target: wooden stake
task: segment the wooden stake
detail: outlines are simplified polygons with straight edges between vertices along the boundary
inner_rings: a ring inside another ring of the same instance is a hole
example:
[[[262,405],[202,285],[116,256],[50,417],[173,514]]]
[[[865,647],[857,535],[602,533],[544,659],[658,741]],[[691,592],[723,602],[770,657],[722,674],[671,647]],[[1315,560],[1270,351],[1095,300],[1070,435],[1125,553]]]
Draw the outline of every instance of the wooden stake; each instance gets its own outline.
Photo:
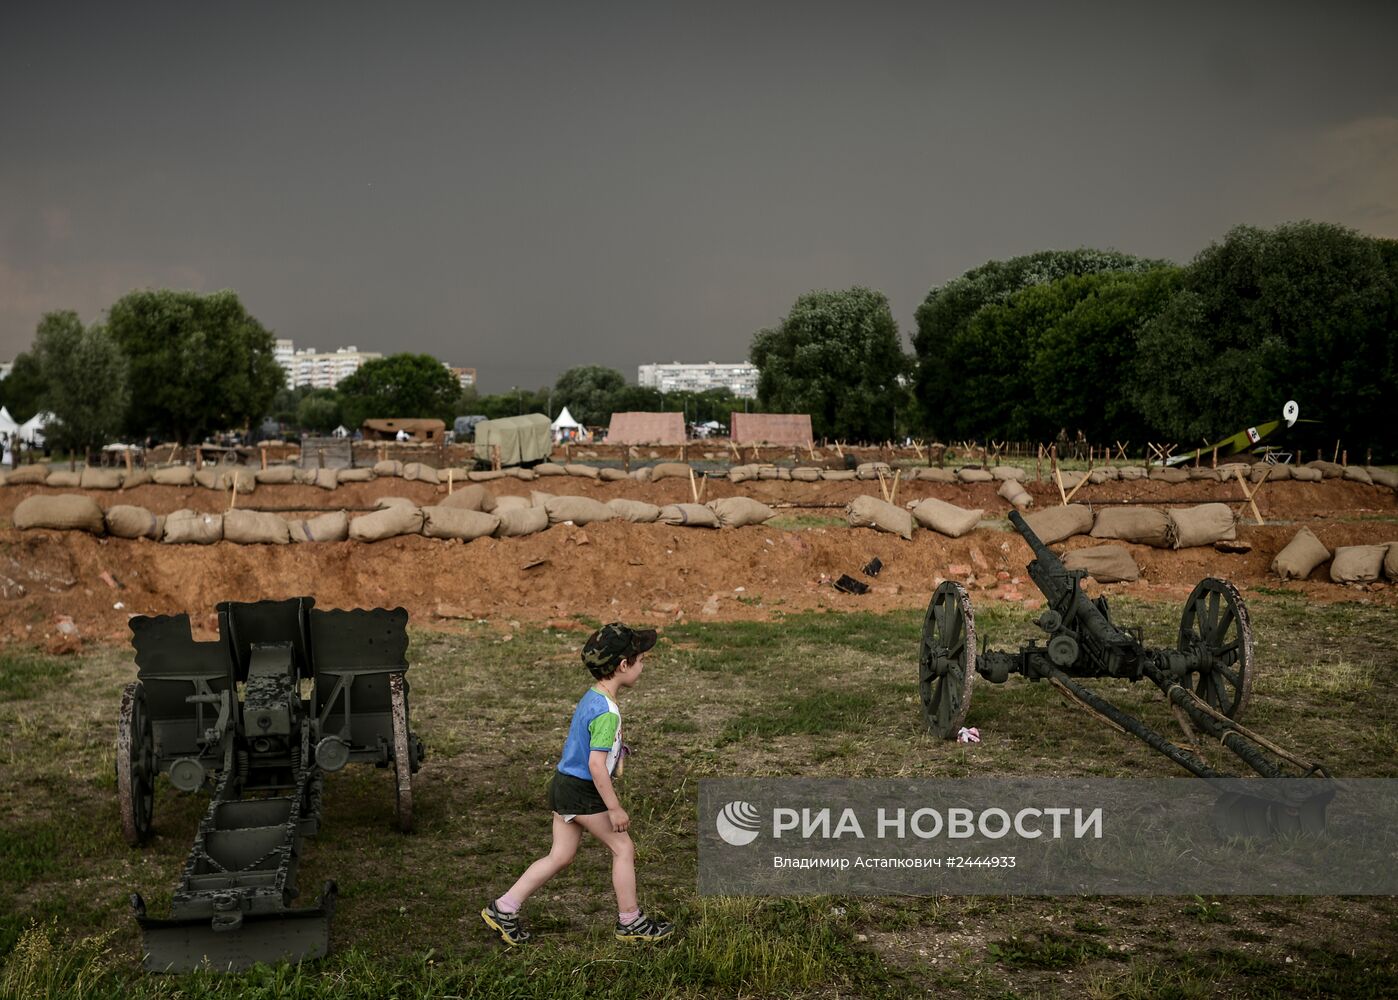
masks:
[[[1212,451],[1211,467],[1216,469],[1218,464],[1218,449],[1216,445]]]
[[[691,466],[688,471],[693,501],[696,505],[699,501],[699,495],[693,468]]]
[[[1255,502],[1255,497],[1270,476],[1273,466],[1268,466],[1264,475],[1255,487],[1250,489],[1241,469],[1234,470],[1245,498],[1246,504],[1250,506],[1258,526],[1266,524]],[[1239,508],[1240,516],[1242,504]]]
[[[1117,456],[1122,462],[1128,462],[1129,460],[1126,453],[1127,446],[1129,446],[1129,441],[1124,443],[1120,441],[1115,441]]]
[[[901,469],[896,470],[888,502],[891,504],[896,504],[896,500],[897,492],[901,477]]]
[[[835,442],[835,446],[837,453],[841,460],[845,459],[844,458],[844,454],[841,443],[838,439]]]
[[[1084,474],[1083,477],[1064,498],[1064,505],[1070,503],[1076,494],[1088,481],[1088,474]],[[1060,493],[1062,489],[1060,482]]]
[[[261,469],[262,471],[266,471],[267,467],[267,446],[263,443],[260,447]]]
[[[236,509],[237,483],[237,478],[235,470],[230,483],[230,497],[229,510]]]
[[[1335,445],[1334,454],[1331,461],[1334,463],[1338,461],[1340,449],[1340,441],[1338,438]]]
[[[913,441],[913,448],[915,449],[918,461],[922,462],[924,458],[921,445],[918,441]]]
[[[1038,482],[1042,481],[1042,463],[1044,456],[1044,446],[1040,443],[1038,447],[1038,452],[1036,460],[1036,470],[1035,481]]]
[[[1060,495],[1062,505],[1066,506],[1068,501],[1064,489],[1061,473],[1056,460],[1055,447],[1050,454],[1053,477]]]
[[[875,469],[884,501],[889,503],[889,493],[885,481],[882,469],[878,468]]]
[[[501,468],[501,459],[500,446],[492,443],[490,452],[491,456],[491,463],[492,471],[499,471]]]
[[[448,496],[452,495],[453,489],[454,469],[448,468],[448,478],[447,482],[448,488]]]
[[[1341,457],[1341,465],[1347,467],[1348,463],[1347,454],[1347,449],[1342,452]]]

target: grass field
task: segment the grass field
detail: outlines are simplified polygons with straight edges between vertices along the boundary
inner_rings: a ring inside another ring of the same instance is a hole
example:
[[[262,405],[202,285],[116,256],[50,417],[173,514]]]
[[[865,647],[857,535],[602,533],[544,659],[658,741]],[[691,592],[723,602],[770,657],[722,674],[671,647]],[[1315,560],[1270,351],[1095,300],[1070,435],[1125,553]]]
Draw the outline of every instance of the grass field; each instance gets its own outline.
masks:
[[[678,921],[678,940],[649,952],[613,942],[607,853],[595,843],[525,908],[536,944],[509,953],[482,928],[476,911],[549,844],[549,821],[542,797],[574,703],[588,683],[576,655],[583,633],[477,621],[448,632],[414,632],[410,651],[413,724],[430,749],[415,789],[416,833],[395,832],[392,775],[354,766],[328,778],[323,832],[309,843],[300,880],[307,898],[328,877],[341,886],[329,959],[301,967],[264,968],[243,976],[145,977],[127,896],[140,890],[154,914],[163,914],[205,801],[161,786],[152,843],[133,851],[120,838],[112,760],[120,686],[135,675],[124,647],[59,660],[12,650],[0,660],[0,996],[548,996],[936,996],[1258,997],[1398,995],[1398,903],[1388,898],[1167,897],[710,899],[695,894],[696,782],[709,776],[778,775],[951,777],[1023,774],[1176,777],[1173,767],[1145,747],[1087,719],[1044,684],[981,685],[970,715],[985,741],[971,748],[932,740],[923,729],[914,689],[920,616],[827,613],[760,622],[688,624],[666,628],[640,687],[622,698],[628,741],[638,750],[619,786],[634,823],[642,904]],[[1274,739],[1355,778],[1398,776],[1398,612],[1352,603],[1316,609],[1284,591],[1251,599],[1259,672],[1248,722]],[[1027,614],[1009,605],[977,607],[977,628],[1007,647],[1033,633]],[[1176,607],[1118,602],[1115,617],[1146,627],[1146,641],[1168,644],[1179,617]],[[1173,724],[1154,688],[1106,684],[1115,700],[1168,734]]]

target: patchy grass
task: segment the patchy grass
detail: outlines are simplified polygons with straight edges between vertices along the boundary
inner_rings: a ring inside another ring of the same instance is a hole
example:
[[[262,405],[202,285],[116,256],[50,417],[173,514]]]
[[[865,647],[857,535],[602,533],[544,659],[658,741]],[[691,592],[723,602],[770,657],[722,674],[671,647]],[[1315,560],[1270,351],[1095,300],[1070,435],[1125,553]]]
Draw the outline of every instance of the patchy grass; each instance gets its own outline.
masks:
[[[77,667],[75,658],[47,656],[31,650],[0,651],[0,698],[17,700],[33,697],[36,692],[43,690],[65,677]]]
[[[1174,767],[1141,744],[1090,722],[1044,684],[977,684],[969,719],[985,742],[963,747],[927,735],[916,695],[916,651],[922,615],[792,614],[777,622],[700,622],[667,627],[639,687],[621,699],[627,740],[638,751],[619,787],[635,827],[642,904],[678,920],[678,940],[653,952],[624,949],[612,942],[608,856],[595,843],[527,905],[535,945],[505,952],[480,924],[475,912],[549,845],[549,820],[542,798],[574,704],[589,682],[576,657],[583,632],[468,621],[443,632],[412,632],[412,717],[431,754],[416,781],[417,832],[395,832],[391,775],[355,765],[327,778],[323,833],[306,844],[300,881],[309,888],[335,877],[341,888],[329,959],[300,967],[261,968],[244,976],[145,977],[138,970],[139,941],[126,897],[140,890],[154,915],[164,915],[205,801],[159,785],[152,842],[134,851],[120,840],[112,765],[119,690],[135,674],[126,649],[103,649],[30,669],[0,703],[0,943],[2,996],[439,996],[901,996],[926,989],[942,996],[1384,996],[1397,994],[1398,905],[1391,899],[1020,897],[717,899],[696,896],[696,782],[710,776],[956,777],[1035,774],[1174,777]],[[1318,757],[1343,777],[1398,774],[1398,654],[1390,645],[1398,613],[1357,603],[1315,608],[1286,594],[1250,600],[1257,645],[1254,702],[1245,721],[1304,756]],[[1113,616],[1158,644],[1172,644],[1180,609],[1172,604],[1114,600]],[[1153,686],[1103,681],[1094,687],[1168,736],[1173,720]],[[977,605],[977,629],[995,647],[1012,647],[1038,632],[1021,608]],[[1242,774],[1218,748],[1204,749],[1216,767]]]

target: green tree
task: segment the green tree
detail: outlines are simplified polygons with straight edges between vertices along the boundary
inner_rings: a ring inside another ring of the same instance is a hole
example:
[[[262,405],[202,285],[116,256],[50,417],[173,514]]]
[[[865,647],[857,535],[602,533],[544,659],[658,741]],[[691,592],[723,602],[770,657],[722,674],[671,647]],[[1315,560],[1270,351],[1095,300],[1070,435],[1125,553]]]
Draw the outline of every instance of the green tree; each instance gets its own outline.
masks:
[[[626,387],[626,381],[621,372],[602,366],[574,366],[558,377],[553,390],[554,416],[566,406],[577,421],[585,426],[600,426],[610,422],[612,394]]]
[[[341,407],[339,395],[335,390],[319,389],[307,394],[297,405],[294,422],[302,429],[322,433],[333,431],[341,422]]]
[[[1012,325],[1014,318],[1003,313],[981,316],[981,312],[1006,305],[1013,296],[1027,288],[1050,284],[1066,277],[1109,272],[1146,272],[1165,263],[1116,252],[1084,248],[1070,251],[1045,251],[1001,261],[991,261],[931,291],[917,311],[913,344],[916,361],[914,387],[924,429],[944,437],[1014,436],[1015,421],[1010,415],[1014,402],[986,397],[1025,391],[1021,369],[1028,357],[1027,347]]]
[[[770,412],[810,413],[814,434],[850,440],[879,440],[894,436],[898,407],[907,408],[906,392],[899,379],[909,367],[886,296],[861,286],[842,291],[817,291],[801,296],[777,328],[760,331],[753,339],[750,356],[759,370],[758,403]]]
[[[132,434],[167,434],[184,443],[213,431],[248,426],[264,416],[286,377],[274,357],[274,336],[248,313],[232,290],[206,295],[168,290],[148,290],[129,293],[111,307],[106,327],[127,358],[133,392],[127,425]]]
[[[1200,253],[1183,272],[1181,290],[1141,334],[1135,372],[1135,390],[1146,418],[1164,434],[1188,444],[1225,435],[1279,414],[1285,400],[1297,399],[1304,417],[1320,420],[1326,442],[1339,438],[1352,452],[1366,446],[1390,455],[1398,453],[1398,425],[1391,419],[1393,386],[1398,378],[1398,343],[1393,336],[1395,276],[1387,246],[1336,224],[1301,222],[1266,230],[1240,226]]]
[[[45,430],[45,438],[60,448],[73,452],[86,452],[107,443],[119,430],[126,413],[129,397],[126,360],[120,349],[102,327],[96,325],[85,328],[75,311],[45,313],[38,326],[33,351],[43,382],[41,405],[56,418]]]
[[[361,426],[366,418],[439,418],[449,423],[455,416],[453,411],[460,392],[459,382],[440,361],[428,354],[399,353],[367,362],[338,384],[343,423],[353,428]]]
[[[39,361],[32,352],[23,352],[16,357],[10,375],[0,382],[0,403],[6,407],[14,419],[22,423],[41,410],[45,384]]]

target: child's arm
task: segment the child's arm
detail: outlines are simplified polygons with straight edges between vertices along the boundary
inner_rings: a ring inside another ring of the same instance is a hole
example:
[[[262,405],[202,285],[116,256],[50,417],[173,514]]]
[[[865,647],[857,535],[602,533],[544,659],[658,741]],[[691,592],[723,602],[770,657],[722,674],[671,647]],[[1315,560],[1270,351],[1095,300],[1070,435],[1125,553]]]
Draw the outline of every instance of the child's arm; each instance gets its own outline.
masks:
[[[629,826],[629,817],[620,804],[612,783],[607,767],[608,750],[592,750],[589,756],[589,772],[601,798],[608,809],[608,816],[614,832],[626,832]]]

